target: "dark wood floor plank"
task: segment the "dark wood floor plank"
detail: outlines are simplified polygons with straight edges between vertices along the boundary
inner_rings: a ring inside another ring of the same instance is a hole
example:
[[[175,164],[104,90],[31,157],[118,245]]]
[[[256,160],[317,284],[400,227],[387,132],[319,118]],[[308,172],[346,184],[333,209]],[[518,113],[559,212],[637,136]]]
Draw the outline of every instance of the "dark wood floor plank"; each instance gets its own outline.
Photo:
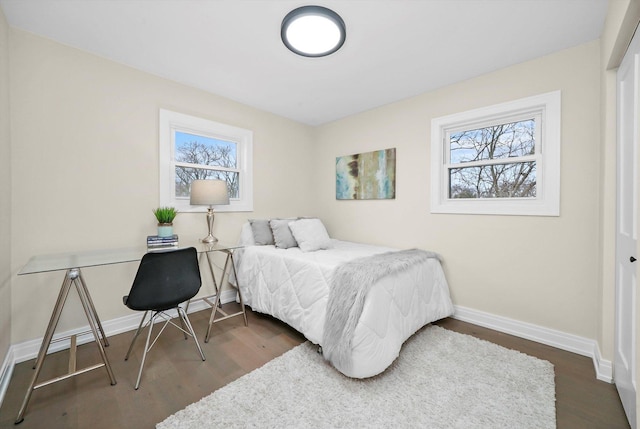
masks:
[[[241,317],[225,320],[213,326],[209,343],[203,343],[210,311],[202,311],[189,315],[207,359],[202,362],[192,339],[185,340],[180,331],[173,329],[165,331],[148,355],[139,391],[134,388],[145,338],[140,337],[129,360],[123,361],[134,332],[129,332],[109,337],[110,345],[106,350],[118,382],[111,387],[105,369],[98,370],[37,390],[33,395],[23,423],[15,427],[14,421],[33,371],[33,361],[17,364],[0,412],[0,428],[78,428],[105,429],[130,427],[151,428],[170,415],[291,349],[305,340],[303,336],[288,326],[268,316],[253,312],[248,312],[249,326],[245,327]],[[554,363],[556,375],[556,402],[558,429],[628,428],[614,385],[596,380],[591,359],[453,319],[446,319],[436,324],[451,330],[471,335]],[[68,353],[60,352],[48,356],[41,379],[57,375],[66,369]],[[100,361],[94,344],[84,344],[78,350],[79,365]],[[227,311],[235,311],[237,304],[225,304]]]

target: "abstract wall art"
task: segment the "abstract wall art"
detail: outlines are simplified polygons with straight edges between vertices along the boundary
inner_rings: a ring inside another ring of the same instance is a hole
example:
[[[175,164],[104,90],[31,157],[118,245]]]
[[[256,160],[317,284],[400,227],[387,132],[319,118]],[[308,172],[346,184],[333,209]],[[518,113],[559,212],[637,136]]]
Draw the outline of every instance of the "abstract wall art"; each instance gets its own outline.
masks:
[[[396,161],[396,148],[382,150],[338,157],[336,159],[336,199],[340,200],[381,199],[395,199]]]

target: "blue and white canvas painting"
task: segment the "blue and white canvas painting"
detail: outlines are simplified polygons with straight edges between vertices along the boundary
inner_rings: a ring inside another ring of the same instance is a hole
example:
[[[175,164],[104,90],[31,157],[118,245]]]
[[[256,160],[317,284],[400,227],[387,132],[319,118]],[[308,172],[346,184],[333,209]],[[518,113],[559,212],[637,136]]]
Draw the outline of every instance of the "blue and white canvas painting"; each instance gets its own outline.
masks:
[[[396,153],[396,148],[344,156],[336,158],[336,199],[341,200],[366,199],[395,199]]]

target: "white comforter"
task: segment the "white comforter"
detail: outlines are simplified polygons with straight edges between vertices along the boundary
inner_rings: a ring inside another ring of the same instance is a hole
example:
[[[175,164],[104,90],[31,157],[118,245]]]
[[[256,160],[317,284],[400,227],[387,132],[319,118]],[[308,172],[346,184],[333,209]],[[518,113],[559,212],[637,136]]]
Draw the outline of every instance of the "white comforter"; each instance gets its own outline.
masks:
[[[236,252],[237,274],[244,302],[255,310],[271,315],[285,322],[303,334],[313,343],[322,345],[324,323],[332,273],[336,266],[350,260],[388,251],[395,249],[336,240],[332,240],[332,249],[304,253],[299,248],[279,249],[274,246],[248,246]],[[424,263],[412,267],[408,270],[382,278],[371,289],[365,300],[364,307],[353,338],[352,361],[348,368],[336,368],[348,376],[356,378],[370,377],[384,371],[398,355],[404,341],[424,325],[453,314],[453,306],[450,299],[448,287],[440,262],[436,259],[429,259]]]

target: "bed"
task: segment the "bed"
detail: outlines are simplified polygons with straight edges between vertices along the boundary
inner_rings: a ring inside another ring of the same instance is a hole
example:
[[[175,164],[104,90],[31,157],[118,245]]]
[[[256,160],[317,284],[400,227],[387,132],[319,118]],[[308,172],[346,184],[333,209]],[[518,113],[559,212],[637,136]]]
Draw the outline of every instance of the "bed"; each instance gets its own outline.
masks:
[[[450,315],[454,312],[440,258],[437,254],[416,249],[400,250],[384,247],[331,239],[319,218],[306,219],[287,219],[253,220],[243,226],[239,243],[244,247],[235,254],[238,281],[244,302],[254,310],[277,318],[299,331],[310,341],[320,346],[324,357],[338,370],[351,378],[367,378],[383,372],[398,356],[403,343],[422,326]]]

